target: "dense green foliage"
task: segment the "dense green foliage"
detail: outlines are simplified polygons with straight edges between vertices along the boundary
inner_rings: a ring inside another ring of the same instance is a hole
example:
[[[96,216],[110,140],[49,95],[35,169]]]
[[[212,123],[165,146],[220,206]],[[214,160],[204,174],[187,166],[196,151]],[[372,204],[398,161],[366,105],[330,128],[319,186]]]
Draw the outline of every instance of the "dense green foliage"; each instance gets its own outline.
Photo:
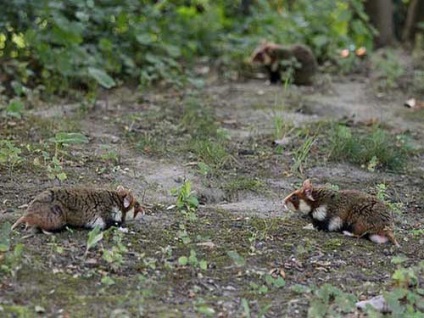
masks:
[[[45,0],[41,1],[23,0],[12,0],[4,7],[0,20],[0,38],[1,84],[9,95],[21,95],[36,87],[48,94],[65,92],[70,88],[95,88],[98,84],[106,88],[114,87],[117,81],[134,80],[138,83],[144,85],[159,81],[174,84],[183,84],[193,64],[201,58],[215,65],[224,65],[227,69],[236,68],[244,62],[253,48],[263,39],[284,43],[302,42],[310,45],[322,61],[334,55],[336,50],[353,45],[371,46],[372,31],[369,27],[360,0],[347,1],[337,0],[311,1],[307,0],[287,1],[255,1],[250,9],[250,14],[243,14],[238,1],[221,0],[217,1],[202,0],[184,1],[112,0],[93,1],[71,0],[63,1]]]

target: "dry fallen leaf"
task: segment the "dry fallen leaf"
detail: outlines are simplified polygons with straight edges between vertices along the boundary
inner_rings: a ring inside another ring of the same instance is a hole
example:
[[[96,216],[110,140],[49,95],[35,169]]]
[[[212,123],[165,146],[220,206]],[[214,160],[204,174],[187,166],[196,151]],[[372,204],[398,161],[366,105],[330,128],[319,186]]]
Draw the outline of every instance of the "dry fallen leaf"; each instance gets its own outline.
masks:
[[[314,230],[315,229],[312,223],[309,223],[309,224],[303,227],[302,229],[310,230]]]
[[[283,278],[284,279],[286,278],[286,274],[283,268],[274,268],[270,270],[269,273],[272,277],[277,278],[279,276]]]
[[[206,242],[200,242],[195,245],[200,246],[204,246],[210,248],[215,248],[216,246],[212,241],[208,241]]]

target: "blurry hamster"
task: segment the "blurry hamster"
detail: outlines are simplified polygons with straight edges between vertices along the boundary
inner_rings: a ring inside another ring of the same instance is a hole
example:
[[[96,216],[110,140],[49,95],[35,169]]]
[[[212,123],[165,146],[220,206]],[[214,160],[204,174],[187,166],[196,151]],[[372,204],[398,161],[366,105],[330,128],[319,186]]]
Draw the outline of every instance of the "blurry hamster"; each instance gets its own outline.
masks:
[[[351,190],[345,190],[337,191],[332,189],[321,187],[313,187],[310,180],[305,180],[301,188],[293,192],[284,199],[284,206],[294,212],[301,212],[308,215],[312,220],[313,225],[320,230],[341,232],[346,235],[360,237],[367,237],[372,241],[378,243],[384,243],[388,241],[399,247],[400,246],[394,237],[392,216],[390,211],[386,205],[375,197],[359,191]]]
[[[26,223],[26,227],[39,228],[44,232],[60,230],[66,226],[92,228],[99,226],[102,230],[113,225],[121,225],[125,220],[127,213],[133,211],[134,218],[139,212],[143,212],[141,205],[137,202],[130,191],[119,185],[116,191],[111,191],[102,189],[74,188],[53,188],[45,191],[36,196],[29,205],[24,215],[12,226],[12,230],[22,223]]]

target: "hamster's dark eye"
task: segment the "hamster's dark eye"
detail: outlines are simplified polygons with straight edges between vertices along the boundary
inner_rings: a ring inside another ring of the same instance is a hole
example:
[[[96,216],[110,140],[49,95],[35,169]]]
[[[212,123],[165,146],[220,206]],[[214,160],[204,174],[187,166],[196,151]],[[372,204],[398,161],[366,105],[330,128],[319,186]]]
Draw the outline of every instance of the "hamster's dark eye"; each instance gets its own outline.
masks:
[[[297,202],[299,199],[297,195],[295,194],[293,194],[291,198],[291,199],[293,202]]]
[[[140,205],[137,201],[134,206],[135,208],[139,208],[140,206]]]

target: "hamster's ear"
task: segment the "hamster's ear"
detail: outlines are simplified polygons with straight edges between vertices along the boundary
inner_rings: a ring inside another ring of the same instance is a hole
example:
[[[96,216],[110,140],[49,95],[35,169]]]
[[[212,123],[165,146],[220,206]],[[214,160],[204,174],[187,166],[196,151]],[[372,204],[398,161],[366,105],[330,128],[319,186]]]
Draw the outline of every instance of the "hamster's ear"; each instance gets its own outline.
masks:
[[[316,201],[315,200],[312,195],[312,191],[313,189],[311,181],[308,179],[306,179],[303,183],[302,187],[303,191],[303,192],[309,200],[314,201]]]
[[[122,194],[126,192],[125,188],[121,185],[119,185],[116,190],[119,194]]]
[[[308,187],[312,188],[312,184],[310,180],[311,179],[307,179],[303,182],[302,187],[304,188],[308,188]]]
[[[128,192],[124,197],[123,203],[124,207],[125,208],[129,208],[132,204],[134,200],[134,198],[132,194],[130,193],[132,192]]]

